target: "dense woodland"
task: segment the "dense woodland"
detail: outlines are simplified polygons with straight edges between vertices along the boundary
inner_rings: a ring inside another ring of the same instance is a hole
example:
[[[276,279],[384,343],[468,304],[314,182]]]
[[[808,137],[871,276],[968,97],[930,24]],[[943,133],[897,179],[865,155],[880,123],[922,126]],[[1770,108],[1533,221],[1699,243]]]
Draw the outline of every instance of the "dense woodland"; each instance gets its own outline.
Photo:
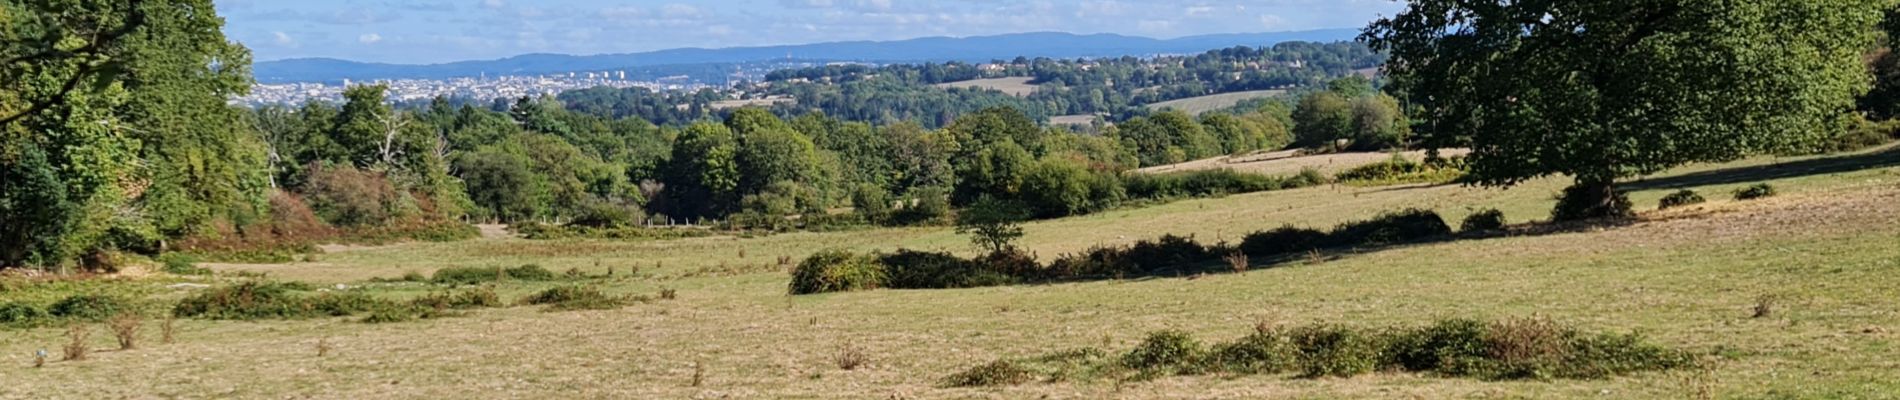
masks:
[[[124,258],[176,250],[268,252],[326,241],[465,238],[474,234],[468,222],[534,223],[578,229],[632,229],[647,224],[704,223],[739,229],[815,228],[832,225],[944,223],[960,208],[1003,209],[1017,219],[1091,213],[1133,201],[1311,184],[1323,177],[1273,178],[1215,174],[1170,178],[1125,173],[1133,168],[1296,145],[1320,151],[1426,146],[1477,147],[1473,172],[1483,182],[1507,184],[1537,176],[1623,177],[1693,161],[1733,158],[1767,149],[1744,147],[1676,148],[1693,154],[1638,151],[1643,163],[1605,172],[1581,169],[1613,154],[1558,154],[1595,143],[1493,133],[1499,125],[1533,130],[1582,120],[1485,120],[1507,114],[1456,114],[1454,110],[1497,108],[1474,89],[1537,91],[1523,88],[1455,87],[1433,76],[1531,85],[1545,80],[1436,70],[1444,57],[1495,60],[1503,53],[1451,53],[1399,22],[1376,26],[1368,35],[1377,53],[1360,44],[1285,44],[1266,49],[1229,48],[1192,57],[1100,60],[1017,60],[1001,72],[980,72],[961,64],[801,70],[776,73],[769,93],[799,96],[800,106],[711,111],[717,92],[671,93],[597,89],[491,104],[391,105],[380,86],[351,87],[344,102],[247,109],[226,104],[251,86],[248,51],[221,34],[222,23],[208,0],[149,0],[137,2],[3,2],[0,53],[0,176],[0,265],[108,267]],[[1877,119],[1895,115],[1895,55],[1859,30],[1858,15],[1819,15],[1843,8],[1815,7],[1812,13],[1847,25],[1818,27],[1811,48],[1829,50],[1786,64],[1860,71],[1866,55],[1880,83],[1853,114],[1846,108],[1872,79],[1865,74],[1824,74],[1780,83],[1819,87],[1813,98],[1839,101],[1798,104],[1804,118],[1779,122],[1835,121],[1800,138],[1774,141],[1778,149],[1811,148],[1853,130],[1857,114]],[[1134,116],[1097,132],[1079,133],[1038,123],[1049,114],[1107,112],[1174,97],[1287,86],[1309,86],[1298,95],[1197,117],[1173,111]],[[1008,75],[1035,76],[1045,89],[1024,99],[987,91],[930,89],[930,83]],[[1375,65],[1388,53],[1396,55],[1394,85],[1381,88],[1350,72]],[[1752,139],[1712,134],[1690,138],[1717,147]],[[1729,79],[1681,89],[1715,91],[1739,84]],[[1604,67],[1632,80],[1649,69]],[[1766,111],[1779,103],[1758,96],[1752,105]],[[1571,92],[1521,99],[1556,102]],[[1772,62],[1771,53],[1749,53],[1750,59]],[[1559,50],[1569,42],[1538,42]]]

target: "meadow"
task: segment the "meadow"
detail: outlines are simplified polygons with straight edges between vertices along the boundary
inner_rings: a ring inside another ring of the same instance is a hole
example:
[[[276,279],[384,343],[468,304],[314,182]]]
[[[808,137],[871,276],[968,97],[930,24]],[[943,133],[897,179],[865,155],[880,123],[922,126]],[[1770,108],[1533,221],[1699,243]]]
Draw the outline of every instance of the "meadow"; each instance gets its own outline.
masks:
[[[0,301],[46,302],[68,293],[111,292],[146,298],[155,309],[211,286],[261,276],[385,298],[413,297],[441,290],[438,285],[397,279],[452,267],[510,267],[528,264],[595,277],[585,282],[611,294],[645,295],[673,291],[677,299],[637,303],[610,310],[552,312],[536,307],[486,308],[455,317],[378,325],[342,318],[242,322],[179,319],[175,343],[112,351],[111,335],[96,327],[91,357],[33,368],[35,351],[67,344],[65,326],[0,329],[0,398],[230,397],[399,398],[458,396],[560,398],[1603,398],[1880,398],[1900,391],[1900,177],[1900,149],[1890,148],[1812,158],[1762,158],[1685,168],[1625,183],[1643,216],[1622,225],[1542,226],[1565,179],[1542,179],[1505,190],[1442,185],[1367,187],[1336,185],[1181,201],[1028,224],[1021,245],[1041,258],[1177,233],[1211,244],[1290,224],[1321,229],[1391,210],[1421,208],[1440,212],[1450,224],[1479,209],[1498,208],[1515,227],[1510,235],[1332,252],[1292,261],[1261,260],[1243,273],[946,290],[891,290],[788,296],[788,264],[820,250],[938,250],[973,256],[979,251],[948,228],[906,228],[649,241],[574,240],[532,241],[499,235],[470,241],[331,248],[307,261],[283,264],[207,264],[219,277],[149,276],[87,281],[9,281]],[[1699,368],[1602,379],[1489,381],[1393,371],[1347,378],[1300,378],[1290,375],[1165,377],[1141,381],[1069,381],[980,388],[947,388],[944,377],[985,362],[1084,347],[1129,348],[1150,332],[1173,328],[1210,341],[1238,338],[1258,327],[1329,323],[1357,327],[1423,326],[1445,318],[1503,319],[1540,317],[1591,331],[1628,332],[1699,355]],[[1660,197],[1691,188],[1712,201],[1658,212]],[[510,300],[566,282],[509,282],[493,289]],[[1765,181],[1780,195],[1750,202],[1729,200],[1733,191]]]
[[[1165,110],[1170,109],[1182,111],[1192,115],[1198,115],[1203,113],[1231,108],[1244,101],[1248,100],[1278,96],[1287,92],[1283,90],[1258,90],[1226,93],[1179,99],[1147,105],[1147,108],[1155,110]]]

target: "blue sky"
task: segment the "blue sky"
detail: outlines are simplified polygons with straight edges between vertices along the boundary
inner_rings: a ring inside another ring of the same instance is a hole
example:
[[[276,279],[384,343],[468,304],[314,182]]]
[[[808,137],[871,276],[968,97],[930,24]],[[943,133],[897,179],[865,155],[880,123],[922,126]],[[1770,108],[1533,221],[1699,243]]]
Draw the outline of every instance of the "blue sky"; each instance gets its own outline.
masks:
[[[1233,1],[1101,0],[976,0],[952,1],[858,0],[744,0],[716,1],[642,0],[217,0],[219,11],[227,20],[226,35],[251,47],[259,61],[306,57],[329,57],[373,62],[425,63],[498,58],[528,53],[598,54],[635,52],[686,47],[725,47],[794,44],[854,40],[895,40],[929,36],[967,36],[1048,31],[1121,34],[1165,38],[1214,33],[1241,33],[1361,27],[1378,15],[1395,13],[1402,6],[1389,0],[1237,0]]]

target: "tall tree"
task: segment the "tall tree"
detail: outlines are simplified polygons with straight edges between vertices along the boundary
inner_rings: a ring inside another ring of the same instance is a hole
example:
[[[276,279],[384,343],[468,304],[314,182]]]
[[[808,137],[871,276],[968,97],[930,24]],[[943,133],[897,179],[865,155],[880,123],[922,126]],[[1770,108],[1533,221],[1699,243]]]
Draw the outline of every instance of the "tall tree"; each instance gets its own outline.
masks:
[[[1586,217],[1616,214],[1616,179],[1654,173],[1685,163],[1732,160],[1752,153],[1793,147],[1820,137],[1868,86],[1861,55],[1870,42],[1883,0],[1768,0],[1746,1],[1672,0],[1560,0],[1556,1],[1464,0],[1412,0],[1403,13],[1371,23],[1361,38],[1392,56],[1386,70],[1397,90],[1422,111],[1430,136],[1470,136],[1472,178],[1484,185],[1507,186],[1544,176],[1564,174],[1577,179],[1571,202],[1593,212],[1566,214]]]

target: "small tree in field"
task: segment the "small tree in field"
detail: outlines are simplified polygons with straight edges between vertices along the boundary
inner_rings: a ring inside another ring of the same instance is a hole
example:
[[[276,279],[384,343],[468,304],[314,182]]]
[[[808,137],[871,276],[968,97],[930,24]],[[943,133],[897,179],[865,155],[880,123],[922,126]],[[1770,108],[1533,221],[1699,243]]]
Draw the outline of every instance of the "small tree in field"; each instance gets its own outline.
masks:
[[[1402,93],[1426,123],[1421,136],[1429,146],[1472,146],[1470,177],[1483,185],[1508,186],[1544,176],[1569,175],[1577,180],[1569,203],[1593,214],[1617,213],[1616,179],[1651,174],[1686,163],[1726,161],[1757,153],[1792,148],[1823,138],[1870,83],[1861,54],[1871,44],[1884,0],[1768,0],[1746,1],[1672,0],[1411,0],[1403,13],[1373,22],[1361,37],[1375,49],[1392,54],[1386,69],[1396,93]],[[1603,217],[1568,213],[1567,218]]]
[[[972,243],[984,250],[994,253],[1001,253],[1014,248],[1013,242],[1025,235],[1020,225],[1029,216],[1025,206],[1012,202],[983,197],[957,214],[956,233],[971,235]]]

